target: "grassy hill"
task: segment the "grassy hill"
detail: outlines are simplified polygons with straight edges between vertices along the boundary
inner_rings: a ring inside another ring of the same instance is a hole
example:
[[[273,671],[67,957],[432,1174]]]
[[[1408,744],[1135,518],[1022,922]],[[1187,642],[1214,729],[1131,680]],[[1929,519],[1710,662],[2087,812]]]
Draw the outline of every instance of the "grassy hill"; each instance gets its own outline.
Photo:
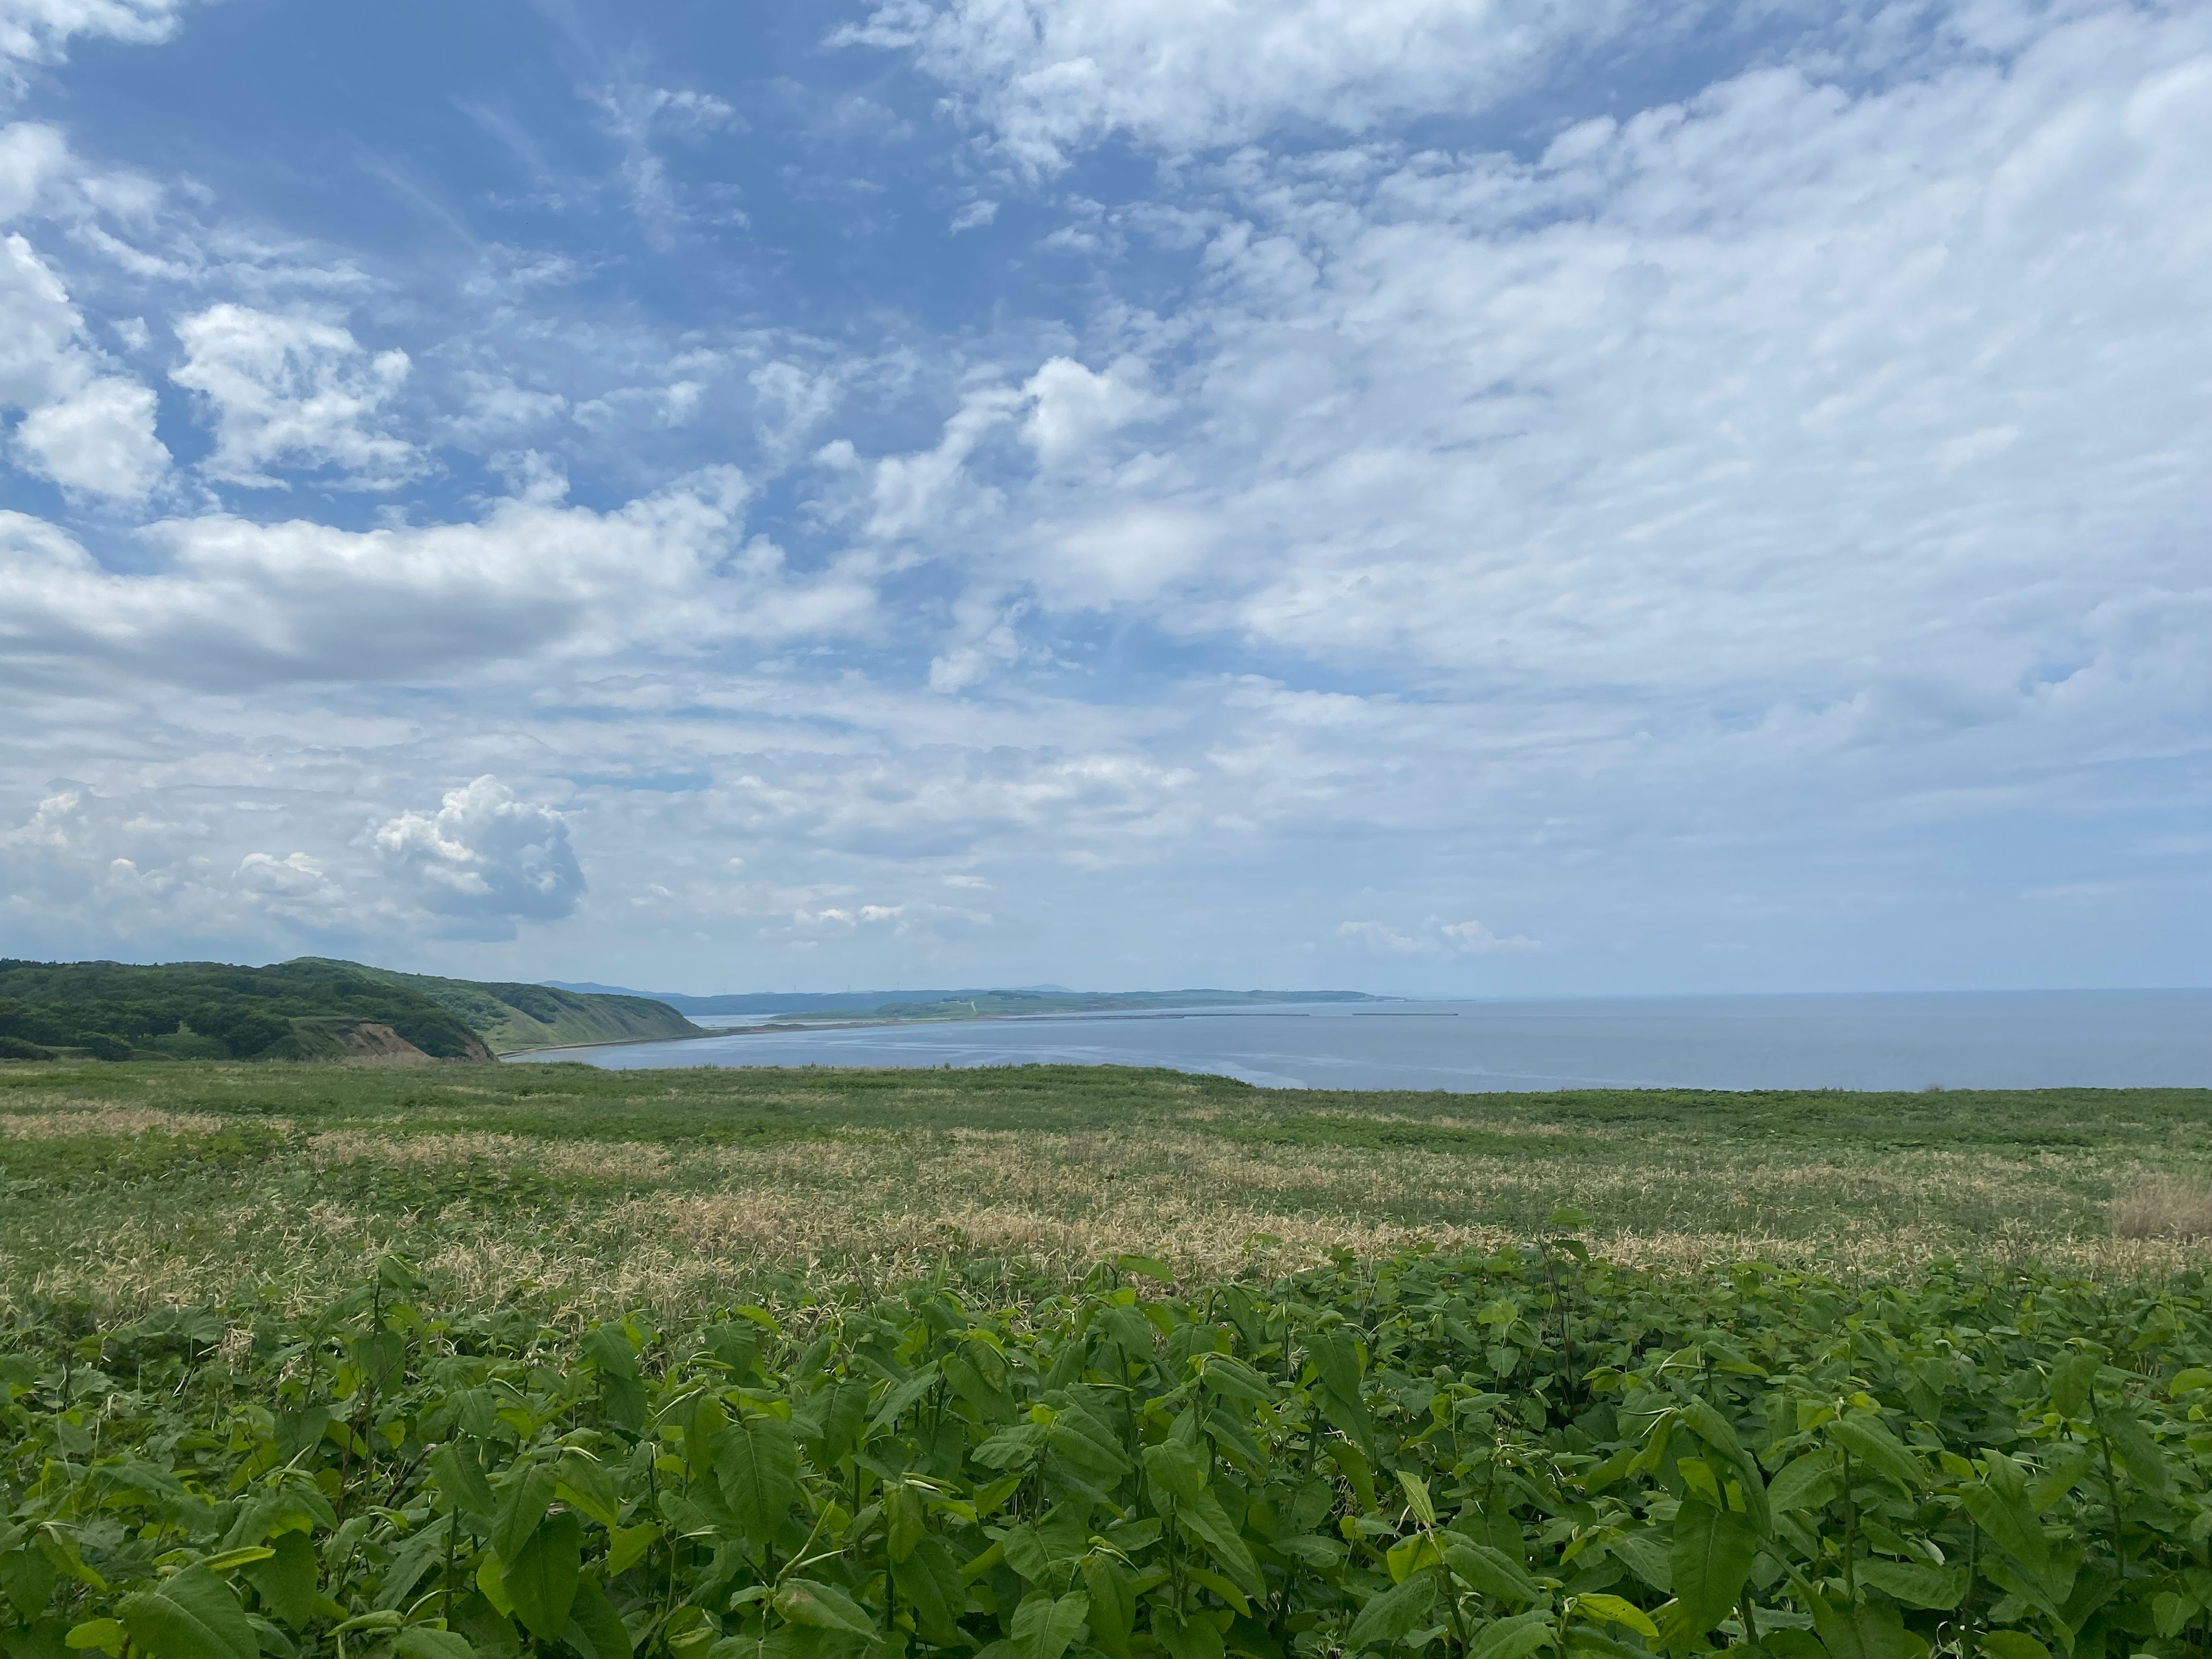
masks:
[[[304,958],[258,968],[208,963],[140,965],[101,962],[57,963],[0,960],[0,1060],[87,1057],[101,1060],[337,1059],[349,1056],[483,1060],[532,1048],[699,1035],[699,1030],[670,1007],[642,998],[581,994],[524,984],[489,984],[398,973],[337,960]]]
[[[497,1054],[535,1048],[603,1042],[679,1038],[705,1034],[667,1004],[639,995],[578,993],[539,984],[471,981],[404,973],[349,963],[325,963],[348,969],[378,982],[423,996],[463,1022]]]
[[[375,1054],[486,1060],[493,1051],[466,1022],[418,991],[377,980],[349,964],[310,959],[258,968],[208,963],[137,965],[108,962],[50,963],[0,960],[0,1058],[39,1059],[60,1052],[101,1059],[320,1059]]]

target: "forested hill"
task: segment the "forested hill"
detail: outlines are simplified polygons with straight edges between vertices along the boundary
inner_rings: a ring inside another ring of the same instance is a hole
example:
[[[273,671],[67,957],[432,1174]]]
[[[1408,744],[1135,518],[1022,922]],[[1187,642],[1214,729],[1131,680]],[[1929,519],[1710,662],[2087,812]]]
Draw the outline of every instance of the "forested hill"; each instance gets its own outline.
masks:
[[[100,962],[53,963],[0,959],[0,1060],[88,1056],[98,1059],[336,1059],[348,1056],[482,1060],[535,1046],[698,1035],[698,1029],[667,1006],[640,998],[582,995],[523,984],[484,984],[393,973],[339,961],[305,958],[264,968],[192,962],[149,966]]]
[[[33,1059],[73,1052],[102,1060],[223,1058],[296,1059],[338,1058],[350,1054],[489,1060],[492,1050],[465,1022],[421,993],[380,981],[348,964],[310,960],[257,968],[206,963],[136,965],[100,962],[55,963],[0,960],[0,1057]]]
[[[326,963],[349,968],[380,982],[422,994],[463,1021],[498,1054],[538,1048],[700,1036],[706,1034],[668,1004],[640,995],[580,993],[539,984],[472,981],[402,973],[348,963]]]

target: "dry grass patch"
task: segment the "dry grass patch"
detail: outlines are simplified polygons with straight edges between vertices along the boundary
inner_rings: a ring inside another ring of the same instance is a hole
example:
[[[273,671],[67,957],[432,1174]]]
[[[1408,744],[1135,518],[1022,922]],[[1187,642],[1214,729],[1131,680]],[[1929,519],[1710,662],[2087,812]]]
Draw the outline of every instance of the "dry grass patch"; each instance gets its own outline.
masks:
[[[226,1119],[211,1115],[146,1109],[113,1107],[87,1109],[37,1110],[0,1115],[0,1136],[25,1139],[122,1139],[149,1132],[169,1134],[212,1133],[225,1127]],[[264,1120],[274,1125],[277,1120]]]
[[[2212,1190],[2193,1177],[2169,1174],[2141,1175],[2115,1193],[2111,1202],[2112,1232],[2117,1239],[2191,1241],[2212,1237]]]

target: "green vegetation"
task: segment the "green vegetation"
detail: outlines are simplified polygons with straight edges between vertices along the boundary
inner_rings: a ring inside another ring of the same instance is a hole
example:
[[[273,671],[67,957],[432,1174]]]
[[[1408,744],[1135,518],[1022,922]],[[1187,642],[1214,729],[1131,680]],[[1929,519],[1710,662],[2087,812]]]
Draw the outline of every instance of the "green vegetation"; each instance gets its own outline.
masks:
[[[70,1053],[106,1062],[140,1059],[477,1059],[539,1046],[699,1036],[701,1030],[667,1006],[637,998],[584,995],[521,984],[483,984],[394,973],[319,957],[260,968],[211,963],[133,964],[0,961],[0,1060],[40,1060]]]
[[[1193,1280],[1386,1255],[1417,1243],[1491,1250],[1528,1237],[1561,1205],[1589,1212],[1592,1245],[1619,1261],[1686,1268],[1754,1258],[1857,1277],[1952,1256],[2125,1274],[2190,1266],[2212,1226],[2212,1091],[2092,1091],[1887,1095],[1619,1091],[1474,1096],[1265,1091],[1222,1078],[1114,1067],[1028,1067],[967,1071],[607,1070],[538,1063],[413,1067],[0,1063],[0,1306],[36,1293],[118,1310],[253,1296],[295,1309],[336,1294],[375,1253],[405,1253],[469,1306],[520,1297],[540,1312],[607,1316],[642,1300],[668,1316],[855,1273],[895,1281],[952,1258],[1002,1260],[1011,1272],[1073,1284],[1097,1261],[1124,1251],[1160,1255]]]
[[[1522,1247],[1179,1285],[1164,1263],[1127,1256],[1072,1288],[953,1264],[899,1287],[852,1282],[666,1329],[647,1309],[579,1332],[501,1308],[456,1314],[407,1262],[388,1256],[344,1297],[299,1317],[245,1306],[185,1308],[99,1328],[58,1307],[8,1333],[0,1364],[0,1640],[12,1659],[283,1659],[332,1650],[372,1659],[1638,1659],[1730,1650],[1765,1659],[2194,1658],[2210,1646],[2212,1319],[2201,1273],[2130,1291],[2008,1268],[1938,1268],[1869,1288],[1757,1266],[1662,1279],[1589,1261],[1577,1239],[1540,1236]]]
[[[38,1058],[41,1050],[76,1049],[96,1060],[241,1058],[311,1059],[406,1048],[438,1058],[489,1058],[489,1051],[465,1024],[419,993],[372,980],[349,964],[309,960],[254,969],[216,963],[176,963],[149,967],[100,962],[59,963],[0,961],[0,1037],[10,1041],[7,1058]]]
[[[1333,1095],[1117,1067],[969,1072],[603,1071],[568,1063],[416,1067],[16,1061],[0,1065],[0,1651],[9,1659],[1689,1659],[1722,1647],[1773,1659],[2191,1659],[2212,1650],[2212,1305],[2197,1256],[2212,1226],[2212,1091]]]
[[[706,1034],[665,1003],[638,996],[577,993],[536,984],[471,981],[401,973],[349,963],[334,963],[381,983],[417,993],[458,1017],[498,1054],[541,1048],[691,1037]]]

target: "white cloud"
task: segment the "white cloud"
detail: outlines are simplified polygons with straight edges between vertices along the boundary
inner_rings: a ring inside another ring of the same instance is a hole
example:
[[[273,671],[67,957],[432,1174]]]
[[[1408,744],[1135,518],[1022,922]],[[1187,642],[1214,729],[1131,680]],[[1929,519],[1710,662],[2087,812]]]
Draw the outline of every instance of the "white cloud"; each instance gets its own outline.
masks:
[[[1883,708],[1863,742],[2089,708],[2124,672],[2167,733],[2206,718],[2191,646],[2172,631],[2117,639],[2095,621],[2116,608],[2189,609],[2208,591],[2201,550],[2212,533],[2201,458],[2212,449],[2212,333],[2201,327],[2212,213],[2212,14],[2111,9],[2044,30],[2018,57],[1854,94],[1781,68],[1720,83],[1689,103],[1578,130],[1542,161],[1370,148],[1308,157],[1237,156],[1212,176],[1226,202],[1178,332],[1202,344],[1173,377],[1146,465],[1012,497],[1008,557],[1051,606],[1115,605],[1191,639],[1242,638],[1341,670],[1379,664],[1438,690],[1641,698],[1638,718],[1662,736],[1717,704],[1746,716]]]
[[[556,483],[498,503],[477,522],[353,532],[301,520],[264,525],[223,515],[167,521],[144,532],[167,567],[143,575],[110,573],[59,528],[25,514],[0,513],[0,641],[21,671],[91,659],[158,678],[245,685],[259,682],[453,677],[481,665],[546,653],[605,654],[654,644],[679,650],[718,638],[771,639],[848,629],[868,612],[872,591],[836,569],[794,580],[768,544],[738,544],[745,483],[726,469],[605,514],[561,503]]]
[[[1054,357],[1043,363],[1022,389],[1024,398],[1033,400],[1021,434],[1036,451],[1042,466],[1054,471],[1080,465],[1103,437],[1151,410],[1154,402],[1144,387],[1144,366],[1127,358],[1097,374],[1069,357]]]
[[[167,471],[169,454],[155,434],[155,400],[150,390],[130,378],[105,371],[105,360],[86,343],[82,319],[59,278],[23,237],[11,233],[0,240],[0,404],[27,411],[14,438],[19,465],[70,489],[127,501],[143,498]]]
[[[81,35],[101,36],[134,43],[155,43],[168,39],[175,31],[186,0],[0,0],[0,59],[50,60],[59,57],[70,38]]]
[[[92,381],[71,396],[33,410],[18,428],[17,441],[33,470],[68,488],[130,500],[144,498],[167,472],[171,457],[155,433],[156,400],[153,391],[134,380],[109,375]]]
[[[1534,951],[1541,948],[1537,940],[1521,934],[1500,938],[1478,920],[1447,925],[1431,916],[1413,933],[1401,933],[1382,923],[1366,921],[1347,921],[1339,926],[1336,936],[1381,955],[1439,958]]]
[[[908,52],[992,125],[1011,154],[1034,168],[1058,167],[1069,151],[1119,132],[1171,149],[1200,149],[1245,142],[1291,118],[1364,133],[1389,117],[1443,112],[1468,114],[1523,88],[1565,55],[1638,25],[1652,35],[1693,22],[1701,8],[1684,7],[1662,19],[1620,0],[887,0],[861,25],[839,31],[833,40]]]
[[[966,204],[956,211],[949,222],[950,231],[955,234],[988,225],[995,221],[1000,204],[993,199],[980,199]]]
[[[274,469],[332,474],[344,488],[392,489],[421,470],[423,461],[412,444],[377,428],[377,417],[407,379],[410,364],[402,350],[368,353],[343,326],[309,316],[276,313],[224,302],[179,320],[175,328],[187,359],[171,378],[206,398],[216,428],[216,445],[203,470],[218,480],[263,488],[283,487]]]
[[[571,847],[564,816],[550,807],[522,801],[498,779],[488,775],[447,793],[435,813],[403,812],[375,830],[373,844],[386,867],[409,880],[424,908],[463,921],[493,937],[510,937],[517,920],[553,921],[570,915],[585,888],[584,878]]]
[[[1541,947],[1537,940],[1526,935],[1497,936],[1481,921],[1471,920],[1463,922],[1441,925],[1437,930],[1454,949],[1463,954],[1476,955],[1534,951]]]

